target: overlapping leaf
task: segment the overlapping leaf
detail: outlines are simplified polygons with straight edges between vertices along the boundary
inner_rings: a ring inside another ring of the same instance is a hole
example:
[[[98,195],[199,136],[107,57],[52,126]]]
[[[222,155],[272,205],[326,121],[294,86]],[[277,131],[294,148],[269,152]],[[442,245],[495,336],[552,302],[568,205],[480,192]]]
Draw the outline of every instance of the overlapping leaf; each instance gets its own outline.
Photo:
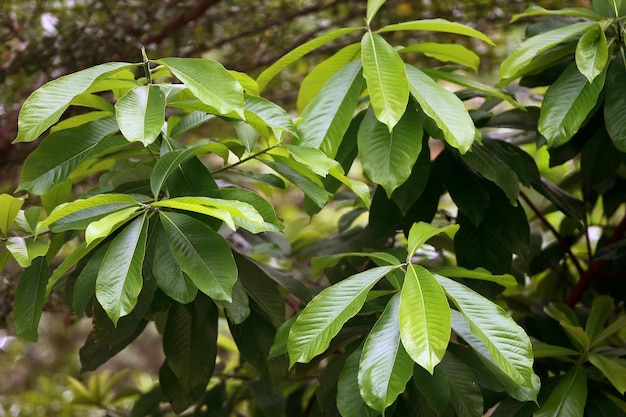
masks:
[[[575,367],[570,370],[560,381],[547,400],[533,416],[538,417],[583,417],[587,394],[587,378],[584,370],[579,367]]]
[[[48,278],[48,266],[45,257],[41,256],[34,259],[29,267],[24,270],[17,285],[13,307],[13,323],[14,329],[17,335],[31,341],[36,341],[38,337],[38,328],[46,296],[46,286]]]
[[[147,146],[154,142],[159,135],[165,121],[165,111],[166,101],[165,96],[159,87],[150,85],[136,88],[129,90],[115,105],[117,121],[121,132],[129,142],[140,142]]]
[[[451,33],[472,37],[483,41],[491,45],[496,45],[488,37],[481,32],[477,30],[456,22],[451,22],[445,19],[439,18],[433,19],[426,19],[399,23],[386,26],[379,30],[379,32],[404,31],[404,30],[417,31],[427,31]]]

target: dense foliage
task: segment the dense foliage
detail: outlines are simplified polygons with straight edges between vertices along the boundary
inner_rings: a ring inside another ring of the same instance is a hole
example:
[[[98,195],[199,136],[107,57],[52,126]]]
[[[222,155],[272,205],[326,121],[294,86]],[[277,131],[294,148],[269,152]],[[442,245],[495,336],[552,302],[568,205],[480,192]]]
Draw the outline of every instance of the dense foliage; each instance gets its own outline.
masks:
[[[50,293],[63,293],[75,314],[92,317],[93,329],[80,352],[83,371],[95,370],[137,338],[151,321],[161,331],[165,358],[159,374],[160,386],[137,399],[130,415],[163,415],[171,411],[190,415],[429,416],[518,416],[625,415],[624,288],[626,109],[625,7],[614,0],[598,0],[591,9],[532,7],[512,20],[541,17],[527,27],[527,39],[501,65],[498,87],[482,84],[467,74],[478,69],[479,55],[457,42],[424,42],[393,46],[394,32],[433,32],[447,39],[470,37],[491,46],[492,41],[478,30],[440,18],[379,25],[377,15],[385,0],[369,0],[364,25],[334,29],[290,51],[254,79],[208,59],[174,57],[102,64],[53,80],[34,92],[21,107],[16,142],[30,142],[46,136],[24,163],[18,190],[40,197],[40,203],[23,208],[27,196],[0,195],[1,266],[14,259],[23,269],[15,295],[13,326],[18,336],[36,341],[41,312]],[[299,85],[296,119],[261,93],[282,70],[319,48],[344,37],[356,39],[316,66]],[[326,211],[339,212],[333,232],[305,229],[284,211],[295,190],[302,195],[300,207],[314,220]],[[416,54],[439,60],[443,65],[424,69],[409,63]],[[103,391],[99,397],[74,380],[83,401],[102,406]],[[546,92],[539,108],[529,93]],[[69,107],[85,109],[61,120]],[[440,85],[445,82],[462,88],[454,93]]]

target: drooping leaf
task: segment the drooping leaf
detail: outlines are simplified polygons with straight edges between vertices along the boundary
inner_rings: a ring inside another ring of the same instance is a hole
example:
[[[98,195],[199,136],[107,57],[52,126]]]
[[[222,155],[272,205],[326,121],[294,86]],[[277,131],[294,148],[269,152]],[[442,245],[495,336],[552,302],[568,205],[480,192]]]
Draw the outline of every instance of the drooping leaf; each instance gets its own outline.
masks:
[[[498,275],[494,275],[484,268],[478,268],[471,270],[457,266],[444,266],[432,269],[432,272],[442,275],[449,278],[457,278],[476,279],[494,282],[505,287],[513,287],[517,285],[517,282],[513,276],[509,274]]]
[[[440,365],[446,377],[450,387],[450,403],[455,410],[458,417],[479,417],[483,415],[483,400],[480,388],[470,368],[464,363],[451,354],[447,354]]]
[[[622,417],[626,416],[626,412],[615,403],[611,398],[611,397],[604,392],[596,389],[590,389],[587,400],[585,405],[587,414],[590,416],[599,417]]]
[[[609,60],[609,54],[606,36],[599,23],[596,27],[593,27],[584,33],[577,45],[575,56],[576,64],[581,74],[585,76],[590,84],[599,75],[600,75],[607,65]]]
[[[427,56],[443,62],[453,62],[467,67],[475,71],[478,70],[480,59],[478,55],[462,45],[454,44],[446,44],[426,42],[412,45],[403,48],[398,52],[403,53],[413,52],[422,53]]]
[[[61,77],[46,84],[32,93],[24,103],[20,112],[18,123],[18,135],[14,142],[30,142],[36,139],[59,119],[63,113],[69,106],[74,97],[84,92],[98,80],[122,69],[133,66],[133,64],[118,62],[112,62],[99,65]]]
[[[379,34],[367,31],[363,37],[361,42],[363,73],[367,86],[371,104],[377,119],[387,126],[390,133],[405,112],[409,96],[409,84],[405,70],[405,64],[393,47],[386,42]]]
[[[298,138],[299,134],[295,127],[291,118],[286,110],[274,103],[261,97],[249,95],[245,95],[245,109],[246,119],[250,115],[255,115],[262,123],[278,132],[279,133],[275,135],[280,138],[283,131],[290,133],[293,137]],[[254,123],[248,121],[253,127],[257,127]]]
[[[19,280],[15,293],[15,297],[13,307],[13,325],[17,335],[31,341],[37,341],[38,335],[38,328],[46,296],[46,287],[48,279],[48,266],[45,257],[41,256],[34,259],[29,267],[25,268]]]
[[[331,255],[316,257],[311,260],[311,268],[312,270],[311,275],[314,277],[320,275],[324,269],[331,268],[336,265],[344,259],[348,257],[367,257],[379,264],[384,263],[391,265],[400,264],[400,261],[391,254],[384,252],[350,252],[341,254]]]
[[[354,275],[324,290],[313,299],[300,313],[289,334],[288,349],[291,365],[297,362],[309,362],[312,358],[325,351],[328,347],[332,338],[338,333],[345,322],[359,312],[366,300],[367,293],[379,280],[399,266],[392,265],[390,266],[377,267]]]
[[[604,374],[604,375],[611,383],[619,393],[623,395],[626,390],[626,366],[617,360],[594,352],[590,352],[588,358],[590,362]]]
[[[19,236],[10,236],[6,242],[6,248],[13,256],[19,265],[23,268],[29,267],[34,259],[38,257],[44,256],[48,253],[49,243],[39,239]]]
[[[184,386],[170,367],[166,359],[159,370],[159,383],[160,389],[175,413],[181,414],[201,398],[202,394],[206,391],[207,385],[210,379],[210,375],[207,376],[207,379],[197,386],[190,388]]]
[[[113,342],[107,340],[103,340],[96,335],[97,331],[93,330],[89,333],[84,344],[79,351],[81,366],[81,372],[95,371],[98,367],[106,362],[122,350],[138,337],[142,333],[148,322],[147,320],[141,320],[137,325],[127,331],[123,332],[119,339]]]
[[[230,247],[222,237],[203,223],[186,215],[168,212],[160,212],[160,219],[165,231],[167,243],[173,255],[181,269],[202,292],[217,300],[231,301],[232,288],[237,278],[237,270]]]
[[[358,381],[358,376],[361,353],[361,349],[358,348],[348,356],[343,369],[340,374],[337,383],[337,408],[343,417],[375,417],[381,414],[379,412],[368,407],[361,396]]]
[[[464,105],[458,97],[438,84],[428,76],[418,69],[412,66],[406,66],[406,72],[409,83],[411,95],[415,98],[421,108],[428,117],[434,121],[437,126],[442,132],[447,143],[456,148],[462,153],[468,152],[475,138],[475,130],[474,125]]]
[[[571,369],[560,381],[547,400],[534,415],[536,417],[583,417],[587,394],[587,378],[584,370],[577,366]]]
[[[282,224],[276,213],[272,204],[255,192],[244,188],[232,187],[227,187],[216,190],[216,194],[220,197],[226,200],[243,202],[252,206],[262,217],[268,230],[275,230],[282,228]],[[277,226],[273,228],[267,224]]]
[[[426,19],[399,23],[386,26],[379,30],[379,32],[401,31],[405,30],[416,31],[420,30],[427,31],[452,33],[477,38],[491,45],[496,45],[488,37],[481,32],[477,30],[456,22],[452,22],[439,18],[433,19]]]
[[[412,225],[407,238],[408,242],[408,254],[407,263],[410,259],[420,247],[424,245],[430,238],[442,233],[448,233],[453,234],[459,229],[459,225],[450,225],[443,227],[437,227],[425,222],[417,222]]]
[[[548,10],[542,7],[532,5],[522,13],[516,14],[512,17],[510,23],[512,23],[524,17],[539,16],[559,16],[578,17],[593,20],[601,20],[603,16],[588,8],[578,7],[565,7],[554,10]]]
[[[165,109],[166,103],[165,96],[159,87],[151,85],[131,89],[115,104],[116,114],[116,118],[121,132],[129,142],[140,142],[147,146],[154,142],[160,133],[165,121]]]
[[[435,278],[424,268],[418,265],[409,264],[401,292],[399,312],[400,330],[402,342],[407,352],[415,362],[432,374],[435,366],[442,360],[449,342],[451,325],[450,318],[450,309],[443,290]]]
[[[606,129],[616,148],[622,152],[626,152],[626,69],[622,60],[618,57],[611,62],[607,76],[607,92],[604,107],[604,116]]]
[[[382,412],[394,402],[399,394],[405,390],[406,384],[413,374],[413,361],[404,349],[400,337],[400,327],[399,316],[400,294],[396,294],[388,303],[379,319],[370,332],[364,344],[360,360],[358,376],[358,383],[363,400],[370,407],[378,411]]]
[[[128,315],[134,308],[143,285],[142,266],[146,250],[148,223],[146,214],[135,220],[121,231],[112,242],[105,255],[96,280],[96,297],[113,323],[117,324],[120,317]]]
[[[0,232],[7,237],[9,228],[13,225],[14,221],[24,202],[24,198],[17,198],[12,196],[8,194],[0,194]]]

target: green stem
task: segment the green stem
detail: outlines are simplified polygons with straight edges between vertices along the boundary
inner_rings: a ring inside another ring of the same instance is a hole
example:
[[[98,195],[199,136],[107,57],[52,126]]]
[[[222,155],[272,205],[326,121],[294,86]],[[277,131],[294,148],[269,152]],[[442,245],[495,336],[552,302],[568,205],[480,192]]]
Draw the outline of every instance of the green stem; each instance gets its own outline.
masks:
[[[142,54],[144,71],[146,76],[148,86],[152,84],[151,72],[149,62],[149,60],[146,53],[145,48],[142,47],[142,51],[141,49]]]
[[[250,160],[255,159],[259,156],[262,155],[279,146],[279,144],[277,144],[269,147],[263,150],[253,154],[251,154],[247,157],[240,160],[230,165],[225,166],[212,172],[212,174],[216,174],[235,167],[249,161]]]

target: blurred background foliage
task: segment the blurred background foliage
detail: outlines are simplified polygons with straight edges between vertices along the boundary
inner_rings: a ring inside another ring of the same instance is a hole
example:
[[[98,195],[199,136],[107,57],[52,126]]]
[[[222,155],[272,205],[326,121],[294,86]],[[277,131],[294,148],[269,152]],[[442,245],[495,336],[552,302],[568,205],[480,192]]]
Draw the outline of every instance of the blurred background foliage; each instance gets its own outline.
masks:
[[[17,116],[21,104],[30,93],[51,79],[106,61],[140,61],[140,47],[145,46],[151,57],[206,57],[220,61],[228,68],[246,72],[253,76],[291,49],[334,27],[360,24],[367,2],[363,0],[131,0],[120,2],[113,0],[1,0],[0,5],[0,193],[14,191],[22,160],[33,148],[32,144],[9,145],[17,133]],[[75,321],[61,305],[53,302],[46,309],[40,328],[40,338],[38,344],[28,344],[12,337],[10,329],[0,331],[0,416],[75,416],[122,415],[135,394],[151,390],[162,359],[159,336],[153,328],[99,371],[100,376],[80,375],[78,350],[90,328],[89,320]],[[498,63],[523,37],[523,25],[508,26],[509,18],[534,3],[546,8],[588,5],[584,0],[544,0],[537,2],[522,0],[389,0],[379,16],[380,23],[436,17],[441,17],[470,25],[484,32],[497,43],[499,47],[487,49],[482,43],[468,45],[482,57],[478,79],[493,80]],[[316,63],[340,48],[342,44],[330,44],[305,60],[299,61],[282,74],[266,92],[267,97],[287,107],[294,107],[298,84]],[[301,211],[286,204],[280,217],[291,217],[292,234],[287,233],[293,246],[311,230],[327,231],[335,227],[339,215],[331,208],[313,222]],[[5,328],[17,276],[8,267],[0,277],[0,320]],[[221,359],[226,370],[229,362],[238,358],[223,338]],[[426,40],[406,38],[393,41],[410,43]],[[355,41],[344,36],[342,43]],[[93,396],[90,400],[81,389]],[[412,36],[398,32],[397,36]]]

